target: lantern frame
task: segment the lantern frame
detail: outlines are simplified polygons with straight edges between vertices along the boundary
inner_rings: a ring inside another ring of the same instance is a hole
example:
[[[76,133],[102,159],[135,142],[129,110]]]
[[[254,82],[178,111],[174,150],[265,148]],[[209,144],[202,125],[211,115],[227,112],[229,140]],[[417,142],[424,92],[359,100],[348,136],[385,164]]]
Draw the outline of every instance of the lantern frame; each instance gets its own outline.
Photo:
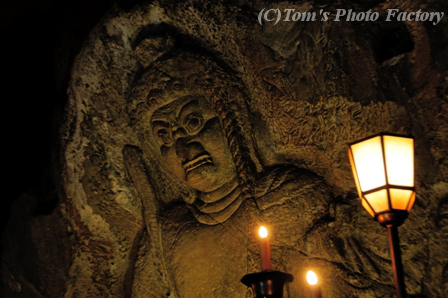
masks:
[[[398,226],[402,224],[407,217],[415,201],[416,192],[415,189],[415,180],[414,173],[412,173],[413,177],[413,186],[406,186],[393,184],[389,183],[388,168],[386,158],[386,154],[384,137],[386,136],[402,138],[408,139],[412,139],[413,147],[413,152],[412,161],[414,166],[415,138],[409,135],[405,135],[382,132],[359,140],[355,142],[349,143],[348,153],[352,170],[359,196],[363,206],[374,219],[384,226],[391,224]],[[358,172],[354,158],[352,148],[352,146],[380,136],[382,158],[385,182],[384,185],[370,189],[366,191],[362,191],[359,179]],[[386,189],[387,209],[377,212],[370,202],[365,196]],[[393,208],[393,197],[391,194],[391,189],[404,190],[411,191],[407,204],[405,209],[399,209]]]

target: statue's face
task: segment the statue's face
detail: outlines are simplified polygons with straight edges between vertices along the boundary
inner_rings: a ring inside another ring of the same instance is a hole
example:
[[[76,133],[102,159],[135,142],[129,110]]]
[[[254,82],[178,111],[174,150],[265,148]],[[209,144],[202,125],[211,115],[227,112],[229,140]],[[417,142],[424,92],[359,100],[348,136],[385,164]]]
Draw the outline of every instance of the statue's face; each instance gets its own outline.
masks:
[[[151,117],[151,122],[154,135],[158,142],[163,157],[169,169],[182,181],[193,188],[202,192],[212,192],[236,179],[236,168],[231,154],[219,119],[216,113],[205,99],[201,97],[188,96],[176,100],[156,110]]]

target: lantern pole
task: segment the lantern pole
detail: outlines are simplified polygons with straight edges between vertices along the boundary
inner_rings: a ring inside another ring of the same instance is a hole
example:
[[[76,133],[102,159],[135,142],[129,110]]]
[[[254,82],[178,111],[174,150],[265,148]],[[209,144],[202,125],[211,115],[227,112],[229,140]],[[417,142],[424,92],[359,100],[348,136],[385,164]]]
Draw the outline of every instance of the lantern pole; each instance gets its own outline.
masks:
[[[393,270],[395,286],[396,290],[396,294],[398,298],[402,298],[406,297],[406,291],[404,279],[404,272],[402,264],[401,253],[399,242],[399,238],[397,226],[390,224],[386,226],[388,231],[390,252]]]
[[[376,218],[380,225],[387,228],[388,233],[390,253],[393,270],[395,286],[396,290],[396,294],[398,298],[405,298],[407,294],[404,279],[404,272],[402,263],[400,245],[398,232],[398,228],[405,220],[407,216],[407,211],[394,210],[396,211],[379,214]]]

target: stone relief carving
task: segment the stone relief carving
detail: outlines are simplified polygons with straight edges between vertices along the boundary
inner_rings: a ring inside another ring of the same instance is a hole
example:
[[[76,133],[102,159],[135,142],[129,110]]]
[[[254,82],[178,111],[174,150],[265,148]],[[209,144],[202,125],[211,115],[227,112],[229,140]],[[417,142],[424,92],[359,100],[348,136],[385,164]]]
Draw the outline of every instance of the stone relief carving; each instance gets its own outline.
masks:
[[[247,292],[237,276],[249,270],[258,271],[256,243],[249,243],[249,238],[253,236],[257,225],[263,222],[268,224],[281,236],[288,238],[290,249],[297,252],[293,247],[298,243],[299,235],[312,234],[314,224],[328,214],[331,195],[327,186],[314,175],[290,166],[275,167],[267,171],[257,172],[255,158],[244,152],[247,143],[253,141],[243,135],[241,125],[246,126],[246,130],[252,126],[244,97],[239,83],[206,57],[182,51],[178,56],[157,61],[142,75],[133,91],[134,106],[140,107],[135,126],[137,130],[152,134],[158,147],[158,154],[164,162],[167,169],[184,185],[191,187],[197,194],[185,199],[192,216],[182,203],[166,208],[160,215],[161,234],[163,267],[155,270],[165,270],[171,281],[167,281],[173,295],[184,297],[200,295],[204,297],[236,295],[240,296]],[[158,179],[158,170],[150,174],[150,182]],[[129,155],[138,154],[136,150],[127,150],[124,156]],[[142,142],[148,142],[148,135],[142,135]],[[222,267],[230,269],[236,273],[223,272]],[[313,197],[312,202],[307,202],[306,194]],[[131,163],[127,171],[135,172]],[[196,226],[193,234],[189,231],[192,226]],[[295,230],[294,236],[286,232]],[[279,266],[286,266],[278,259]],[[280,222],[287,226],[282,230]],[[218,237],[221,241],[214,241],[213,237]],[[197,223],[213,226],[208,228]],[[304,218],[298,219],[300,212]],[[234,277],[228,281],[229,274]],[[253,179],[260,175],[261,179]]]
[[[178,53],[168,55],[169,59],[159,59],[148,66],[134,88],[131,96],[137,119],[134,126],[137,131],[143,131],[141,142],[155,142],[158,151],[145,153],[162,159],[165,169],[170,173],[184,186],[190,187],[189,195],[181,201],[165,207],[154,224],[161,228],[160,236],[153,239],[162,243],[157,255],[162,259],[163,266],[154,269],[162,272],[166,289],[175,297],[251,296],[250,292],[239,281],[238,276],[258,271],[257,248],[254,232],[261,223],[269,225],[279,239],[272,242],[277,251],[273,253],[273,261],[278,270],[297,271],[289,264],[297,264],[297,260],[309,258],[314,266],[326,268],[328,282],[332,295],[360,295],[393,292],[393,286],[383,275],[388,271],[387,250],[377,251],[369,240],[360,241],[352,234],[344,215],[351,209],[338,206],[330,189],[317,175],[290,165],[279,165],[257,170],[257,155],[243,154],[245,145],[253,141],[250,136],[242,134],[241,126],[252,127],[250,113],[247,109],[246,97],[242,91],[243,85],[208,58],[184,49]],[[300,282],[296,285],[288,287],[288,297],[297,297],[306,292],[304,284]],[[148,168],[150,184],[154,185],[159,178],[160,168],[152,171]],[[124,159],[145,160],[134,156],[140,154],[138,150],[126,150]],[[128,171],[135,174],[135,164],[128,162]],[[370,271],[371,275],[361,276],[363,271]],[[143,200],[158,199],[142,196]],[[136,174],[138,180],[145,175]],[[146,188],[152,188],[146,181]],[[139,189],[140,194],[148,193]],[[296,266],[303,267],[306,262]]]
[[[199,9],[169,1],[165,3],[139,4],[127,11],[116,6],[93,31],[74,65],[65,125],[62,130],[61,192],[64,196],[61,213],[70,235],[70,262],[63,297],[250,297],[250,291],[238,281],[244,274],[259,271],[259,258],[255,232],[261,222],[272,229],[272,268],[294,274],[297,280],[286,288],[285,297],[304,297],[306,286],[303,276],[307,268],[314,268],[325,282],[323,293],[330,297],[393,297],[394,290],[385,230],[370,219],[353,194],[345,144],[376,129],[415,132],[425,162],[419,165],[418,184],[426,165],[433,168],[432,157],[425,143],[424,131],[434,136],[428,140],[437,145],[438,169],[418,191],[419,197],[412,215],[426,220],[409,219],[410,228],[402,227],[406,281],[412,295],[439,296],[446,292],[446,256],[442,256],[446,246],[445,211],[435,211],[434,206],[446,206],[446,166],[441,158],[446,150],[446,136],[432,132],[416,118],[423,117],[430,127],[448,123],[443,113],[431,123],[427,110],[416,110],[403,103],[409,99],[400,82],[391,81],[389,88],[400,96],[402,102],[386,100],[377,83],[399,74],[412,85],[415,79],[403,75],[406,63],[420,57],[423,45],[418,43],[411,59],[403,53],[377,65],[368,46],[359,40],[360,29],[352,27],[344,31],[335,23],[282,24],[278,27],[242,27],[222,3],[209,9],[216,15],[199,17]],[[283,29],[282,36],[292,37],[283,44],[271,33]],[[314,3],[306,3],[296,9],[312,9]],[[415,88],[418,94],[436,90]],[[430,214],[437,214],[436,224],[430,221]],[[423,28],[410,28],[416,33]],[[423,100],[415,104],[424,107]],[[446,103],[439,108],[446,111]],[[440,104],[440,95],[434,98]]]

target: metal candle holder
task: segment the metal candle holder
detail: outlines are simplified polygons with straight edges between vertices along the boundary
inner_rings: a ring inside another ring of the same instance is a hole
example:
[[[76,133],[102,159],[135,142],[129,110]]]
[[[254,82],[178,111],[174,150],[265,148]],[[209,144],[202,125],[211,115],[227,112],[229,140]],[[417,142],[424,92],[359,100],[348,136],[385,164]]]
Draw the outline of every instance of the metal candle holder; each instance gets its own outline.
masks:
[[[264,272],[253,273],[245,275],[241,280],[242,283],[247,286],[252,288],[253,292],[254,298],[283,298],[283,288],[284,284],[293,281],[293,275],[286,273],[278,271],[262,271]]]

